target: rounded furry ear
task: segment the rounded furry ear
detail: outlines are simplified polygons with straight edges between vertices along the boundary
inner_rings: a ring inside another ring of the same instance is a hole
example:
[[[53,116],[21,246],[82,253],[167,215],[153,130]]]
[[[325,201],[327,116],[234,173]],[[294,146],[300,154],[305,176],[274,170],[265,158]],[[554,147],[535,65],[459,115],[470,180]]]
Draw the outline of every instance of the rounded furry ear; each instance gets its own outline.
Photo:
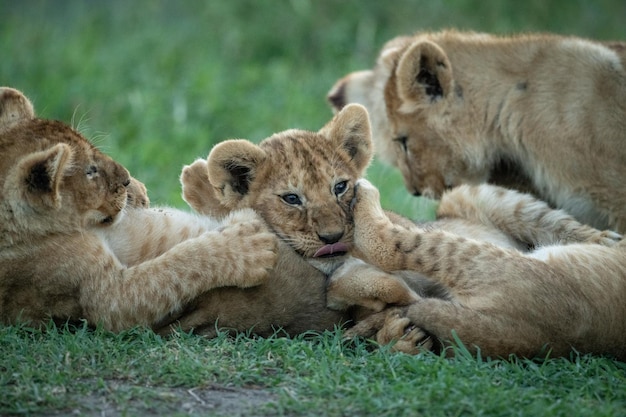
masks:
[[[222,205],[229,209],[235,209],[248,193],[250,185],[256,176],[261,163],[265,160],[266,154],[260,147],[246,140],[238,139],[236,140],[227,140],[216,145],[210,153],[207,159],[209,180],[217,192],[217,197]]]
[[[24,94],[17,90],[9,87],[0,87],[0,132],[8,130],[20,122],[26,120],[34,119],[34,111],[32,103],[28,100]]]
[[[72,149],[68,144],[59,143],[50,148],[43,151],[32,153],[24,157],[20,160],[14,173],[14,177],[6,180],[13,182],[13,187],[20,195],[24,199],[33,207],[43,207],[58,209],[61,205],[61,197],[59,188],[67,168],[71,166],[72,154]]]
[[[447,56],[441,47],[431,41],[418,41],[411,46],[407,50],[401,57],[396,70],[397,86],[397,91],[400,98],[404,103],[401,109],[408,112],[421,105],[432,103],[447,96],[452,87],[452,68]]]
[[[368,112],[365,107],[359,104],[349,104],[336,114],[319,132],[322,135],[335,142],[338,149],[342,149],[346,151],[357,168],[361,172],[365,171],[371,160],[373,155],[373,148],[371,134],[371,129]]]

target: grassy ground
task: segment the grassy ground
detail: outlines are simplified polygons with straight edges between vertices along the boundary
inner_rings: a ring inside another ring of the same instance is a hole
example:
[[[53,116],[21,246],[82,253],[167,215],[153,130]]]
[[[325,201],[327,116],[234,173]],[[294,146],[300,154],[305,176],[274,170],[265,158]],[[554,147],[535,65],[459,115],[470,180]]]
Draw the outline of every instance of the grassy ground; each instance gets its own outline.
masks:
[[[55,409],[67,414],[77,412],[89,415],[155,415],[159,414],[286,415],[459,416],[463,415],[532,416],[618,416],[625,412],[626,365],[601,358],[576,357],[571,361],[557,359],[538,362],[521,360],[501,361],[479,360],[462,355],[452,361],[429,354],[416,357],[376,350],[362,343],[345,344],[336,333],[291,340],[282,338],[254,339],[243,336],[232,339],[221,337],[211,340],[183,334],[165,340],[148,331],[138,330],[116,335],[100,331],[92,332],[82,329],[72,332],[52,328],[44,333],[13,327],[0,331],[3,354],[0,359],[2,396],[0,414],[52,413]]]
[[[468,0],[395,2],[308,0],[180,2],[150,1],[0,1],[0,84],[18,87],[33,99],[40,115],[70,122],[147,184],[153,203],[183,207],[177,178],[182,165],[207,154],[213,144],[226,138],[243,137],[257,141],[275,132],[295,127],[318,130],[332,115],[323,98],[336,79],[350,71],[370,67],[384,41],[399,34],[450,27],[506,33],[516,31],[552,31],[604,39],[622,39],[626,4],[616,0],[522,1],[477,2]],[[117,335],[100,332],[52,330],[43,333],[12,327],[0,329],[0,414],[67,414],[75,410],[94,415],[179,414],[237,414],[342,415],[617,415],[626,413],[625,370],[623,364],[600,358],[576,357],[572,361],[550,360],[540,363],[515,360],[494,362],[463,358],[452,361],[429,355],[417,358],[371,350],[363,345],[344,345],[331,333],[308,340],[203,339],[182,335],[166,340],[140,330]],[[384,205],[414,217],[429,218],[433,203],[408,196],[397,173],[375,162],[368,177],[381,188]]]

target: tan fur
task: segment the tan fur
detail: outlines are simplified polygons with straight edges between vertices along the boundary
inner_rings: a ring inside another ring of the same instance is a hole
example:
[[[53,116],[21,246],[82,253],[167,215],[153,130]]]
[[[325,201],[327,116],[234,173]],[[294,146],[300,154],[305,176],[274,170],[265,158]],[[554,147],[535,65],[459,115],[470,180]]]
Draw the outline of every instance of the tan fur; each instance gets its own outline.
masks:
[[[107,329],[116,331],[137,325],[151,326],[176,311],[199,294],[212,288],[229,285],[248,287],[263,282],[276,260],[276,239],[252,211],[237,212],[221,224],[215,222],[197,237],[185,240],[185,232],[167,235],[159,231],[168,218],[180,215],[156,209],[141,209],[149,204],[143,184],[131,178],[126,169],[99,151],[79,134],[63,123],[35,118],[29,101],[17,90],[1,87],[0,92],[0,185],[0,323],[24,322],[38,325],[51,318],[63,321],[84,319],[91,325],[101,324]]]
[[[582,353],[610,354],[621,360],[626,358],[626,243],[616,243],[621,238],[613,232],[601,232],[580,224],[562,211],[555,211],[530,196],[487,185],[476,187],[462,186],[443,196],[439,217],[452,216],[491,225],[521,242],[533,243],[534,247],[527,253],[458,234],[446,228],[428,228],[393,224],[380,207],[378,190],[363,180],[359,185],[354,211],[354,243],[363,258],[384,270],[410,269],[424,274],[449,289],[450,299],[422,298],[403,309],[390,309],[370,317],[352,329],[352,334],[376,334],[379,343],[402,340],[395,348],[412,353],[436,347],[439,341],[448,342],[454,339],[453,331],[471,351],[480,350],[483,356],[506,357],[511,354],[530,357],[548,353],[552,356],[567,356],[574,349]]]
[[[336,109],[350,102],[363,103],[370,111],[377,151],[383,159],[399,168],[411,193],[437,198],[447,189],[463,183],[476,184],[487,181],[532,191],[556,207],[565,209],[581,221],[602,228],[610,227],[626,233],[626,189],[623,185],[626,174],[626,76],[622,43],[600,43],[578,38],[547,35],[530,35],[500,37],[484,34],[443,31],[395,38],[384,46],[373,70],[352,73],[338,81],[329,94],[329,99]]]
[[[231,210],[246,207],[254,207],[283,240],[277,268],[266,283],[250,289],[222,289],[210,291],[171,321],[185,328],[193,328],[210,335],[215,333],[216,326],[244,330],[252,328],[255,333],[266,334],[281,325],[289,333],[328,328],[349,320],[357,320],[356,326],[348,334],[374,335],[378,332],[381,343],[399,338],[412,321],[401,312],[392,314],[386,306],[416,304],[425,300],[457,305],[456,287],[436,275],[430,280],[405,269],[417,269],[414,263],[399,264],[396,259],[411,256],[411,241],[396,245],[396,236],[387,236],[381,243],[379,221],[356,220],[360,241],[371,242],[370,246],[353,240],[354,221],[350,207],[354,199],[356,182],[362,175],[371,155],[370,130],[365,111],[361,106],[348,106],[318,133],[293,130],[279,133],[256,145],[243,140],[222,142],[213,149],[207,161],[199,160],[184,168],[181,178],[184,198],[196,210],[206,214],[223,215]],[[530,248],[543,245],[591,242],[611,247],[621,236],[611,232],[602,232],[580,224],[562,211],[556,211],[532,197],[497,187],[485,185],[459,187],[444,196],[440,204],[437,222],[420,226],[436,233],[454,233],[491,248],[482,254],[478,251],[469,255],[481,260],[490,257],[490,250],[510,251],[521,254]],[[340,239],[367,263],[349,256],[326,259],[311,257],[325,243],[319,238],[340,227],[344,232]],[[410,352],[435,346],[436,339],[419,327],[413,326],[396,347]],[[395,227],[411,230],[416,226],[411,222],[394,214]],[[335,184],[344,180],[348,181],[347,194],[335,195]],[[308,263],[331,274],[328,281],[328,297],[324,295],[325,275],[312,269]],[[520,338],[504,349],[521,353],[524,341]],[[302,204],[289,204],[283,198],[294,193]],[[379,205],[375,210],[381,218],[388,219]],[[508,292],[507,287],[488,290],[494,293]],[[537,336],[547,343],[551,341],[544,333]],[[448,334],[436,334],[445,340]],[[364,307],[354,311],[351,306]],[[524,318],[533,316],[529,311]]]
[[[317,133],[293,129],[278,133],[256,145],[246,140],[227,140],[215,146],[206,160],[198,160],[182,169],[183,198],[197,211],[206,215],[220,217],[238,209],[253,208],[281,239],[278,264],[265,284],[246,290],[233,288],[211,291],[203,295],[171,321],[184,329],[193,328],[199,333],[214,335],[217,328],[251,330],[256,334],[267,335],[280,328],[289,334],[301,333],[308,330],[332,329],[354,319],[350,307],[361,300],[328,308],[325,294],[327,276],[347,259],[345,252],[351,243],[352,225],[349,206],[352,200],[355,183],[363,174],[372,156],[368,117],[364,107],[347,107]],[[347,245],[340,256],[323,258],[313,256],[321,247],[339,243]],[[396,298],[406,297],[406,284]],[[385,306],[377,303],[378,311]]]

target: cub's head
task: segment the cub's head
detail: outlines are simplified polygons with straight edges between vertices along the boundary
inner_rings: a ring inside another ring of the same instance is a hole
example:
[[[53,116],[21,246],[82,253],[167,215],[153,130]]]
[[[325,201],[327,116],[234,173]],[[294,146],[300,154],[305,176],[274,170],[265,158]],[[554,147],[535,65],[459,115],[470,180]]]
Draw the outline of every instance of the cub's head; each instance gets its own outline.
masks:
[[[341,111],[319,131],[288,130],[271,136],[257,145],[245,140],[228,140],[216,145],[210,153],[206,162],[201,160],[184,168],[182,176],[183,197],[198,212],[221,216],[235,209],[254,208],[276,233],[297,252],[321,270],[328,271],[346,255],[351,243],[353,230],[350,204],[354,196],[354,184],[364,173],[372,157],[372,149],[369,120],[365,108],[359,105],[350,105]]]
[[[472,116],[467,112],[462,89],[453,78],[452,66],[445,51],[426,34],[413,37],[399,37],[387,43],[383,48],[374,69],[351,73],[339,80],[332,88],[327,97],[335,111],[352,102],[364,104],[369,111],[377,150],[382,159],[400,169],[403,175],[407,189],[413,194],[437,198],[448,188],[464,183],[479,183],[487,180],[490,168],[482,161],[483,155],[478,154],[469,141],[456,141],[457,137],[467,139],[467,118]]]
[[[126,169],[96,149],[91,143],[70,127],[60,122],[35,118],[32,105],[22,93],[11,88],[0,88],[0,147],[2,154],[0,161],[0,215],[3,233],[15,237],[26,235],[34,236],[60,232],[68,233],[87,227],[108,225],[116,220],[127,203],[127,186],[134,190],[133,200],[140,206],[146,204],[143,185],[130,177]]]

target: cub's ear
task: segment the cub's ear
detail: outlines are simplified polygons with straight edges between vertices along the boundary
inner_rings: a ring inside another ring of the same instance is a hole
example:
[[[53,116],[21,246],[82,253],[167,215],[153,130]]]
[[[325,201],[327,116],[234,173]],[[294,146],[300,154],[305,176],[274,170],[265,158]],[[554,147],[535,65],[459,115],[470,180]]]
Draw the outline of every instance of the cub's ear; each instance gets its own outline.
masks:
[[[403,108],[409,112],[416,106],[427,104],[447,96],[452,87],[452,69],[448,57],[441,47],[431,41],[418,41],[408,48],[400,59],[396,72],[398,94],[403,102]]]
[[[8,130],[17,124],[21,121],[28,120],[34,118],[34,110],[31,102],[18,90],[8,87],[0,87],[0,132]]]
[[[255,178],[262,163],[266,158],[265,152],[258,146],[246,140],[238,139],[221,142],[214,147],[207,158],[208,168],[208,177],[210,182],[216,190],[216,194],[222,206],[230,210],[237,208],[239,204],[248,194],[250,185]]]
[[[14,183],[13,185],[23,199],[24,199],[33,207],[43,206],[49,208],[59,209],[61,205],[61,197],[59,189],[61,183],[66,169],[70,167],[72,158],[72,151],[69,145],[63,144],[56,144],[56,145],[44,151],[33,153],[21,159],[17,166],[16,175],[13,179]]]
[[[336,114],[319,132],[322,135],[334,142],[338,149],[342,149],[346,151],[357,168],[360,172],[364,172],[371,160],[373,155],[373,148],[371,136],[371,130],[368,112],[365,107],[359,104],[349,104]]]
[[[197,212],[203,214],[218,218],[222,218],[229,214],[230,210],[226,207],[222,205],[218,195],[218,191],[209,180],[208,171],[208,165],[206,160],[198,159],[193,164],[184,166],[180,178],[182,189],[182,196],[189,206]]]

